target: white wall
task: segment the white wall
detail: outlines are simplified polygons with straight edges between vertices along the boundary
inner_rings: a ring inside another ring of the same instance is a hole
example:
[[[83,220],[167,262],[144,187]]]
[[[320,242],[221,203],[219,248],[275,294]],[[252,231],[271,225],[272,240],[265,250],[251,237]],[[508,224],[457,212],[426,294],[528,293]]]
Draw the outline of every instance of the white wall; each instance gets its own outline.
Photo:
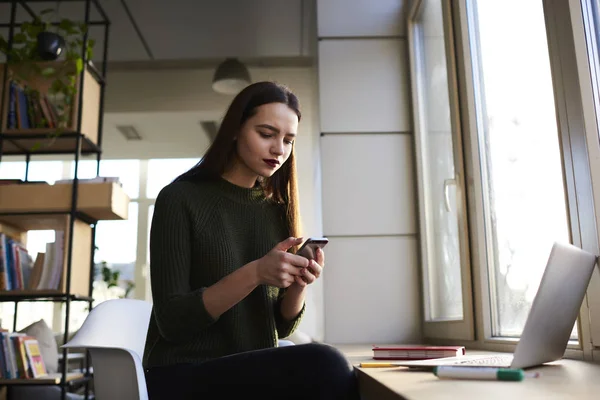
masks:
[[[323,174],[323,230],[330,240],[324,277],[325,299],[325,341],[332,343],[381,343],[418,341],[421,337],[419,295],[418,237],[414,163],[407,47],[404,23],[406,0],[317,0],[319,97]]]
[[[211,88],[213,70],[174,70],[117,72],[107,74],[106,111],[103,150],[103,158],[133,158],[200,157],[208,145],[208,140],[195,121],[205,118],[221,118],[233,97],[215,93]],[[321,194],[318,115],[316,84],[316,72],[314,68],[250,68],[253,81],[274,80],[289,86],[297,95],[301,103],[302,115],[296,147],[301,209],[305,236],[322,236],[321,207]],[[319,340],[323,340],[323,286],[319,283],[311,286],[307,301],[307,310],[300,329]],[[151,137],[140,142],[128,142],[114,129],[117,123],[137,125],[143,135],[148,133]]]

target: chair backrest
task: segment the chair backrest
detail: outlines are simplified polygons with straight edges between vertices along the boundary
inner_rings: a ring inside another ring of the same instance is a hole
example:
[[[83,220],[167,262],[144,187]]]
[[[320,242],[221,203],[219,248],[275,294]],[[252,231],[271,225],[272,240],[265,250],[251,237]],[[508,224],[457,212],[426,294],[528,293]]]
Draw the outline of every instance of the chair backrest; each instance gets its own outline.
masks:
[[[151,304],[142,300],[126,299],[107,300],[94,308],[87,317],[82,326],[72,340],[65,344],[63,348],[85,348],[90,351],[94,373],[94,384],[96,399],[101,400],[131,400],[148,400],[145,378],[142,363],[143,351],[152,308]]]

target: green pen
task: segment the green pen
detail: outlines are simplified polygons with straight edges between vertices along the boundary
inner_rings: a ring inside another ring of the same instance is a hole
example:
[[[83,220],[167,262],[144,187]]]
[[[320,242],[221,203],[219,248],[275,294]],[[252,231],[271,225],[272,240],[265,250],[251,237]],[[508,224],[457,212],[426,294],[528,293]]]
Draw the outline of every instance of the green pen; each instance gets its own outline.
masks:
[[[539,372],[527,373],[522,369],[499,368],[479,367],[455,366],[436,366],[433,371],[434,375],[441,379],[462,379],[485,380],[514,381],[521,381],[526,377],[539,377]]]

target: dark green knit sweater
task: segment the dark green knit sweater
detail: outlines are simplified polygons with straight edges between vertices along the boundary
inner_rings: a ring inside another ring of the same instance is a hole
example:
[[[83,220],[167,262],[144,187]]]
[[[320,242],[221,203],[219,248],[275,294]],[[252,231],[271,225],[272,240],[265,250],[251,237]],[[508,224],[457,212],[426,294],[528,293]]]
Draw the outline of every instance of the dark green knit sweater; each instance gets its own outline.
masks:
[[[280,303],[284,291],[272,286],[260,285],[239,303],[215,320],[206,311],[202,297],[204,289],[246,264],[264,256],[278,243],[289,236],[282,208],[267,199],[260,188],[248,189],[237,186],[223,179],[199,182],[174,182],[163,188],[156,200],[152,222],[150,242],[150,263],[153,309],[146,340],[143,362],[145,368],[187,362],[198,362],[239,352],[274,347],[278,339],[290,335],[300,322],[304,309],[294,321],[287,321],[281,316]]]

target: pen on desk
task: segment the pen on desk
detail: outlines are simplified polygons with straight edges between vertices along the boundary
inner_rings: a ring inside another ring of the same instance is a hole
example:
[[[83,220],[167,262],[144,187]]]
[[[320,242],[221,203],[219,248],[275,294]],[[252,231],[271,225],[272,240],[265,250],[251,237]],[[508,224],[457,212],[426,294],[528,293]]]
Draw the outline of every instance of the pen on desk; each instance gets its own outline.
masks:
[[[527,373],[521,369],[500,368],[478,367],[445,366],[438,366],[434,368],[433,372],[438,378],[445,379],[463,379],[486,380],[513,381],[521,381],[526,377],[536,378],[540,376],[538,372]]]
[[[399,365],[391,363],[373,362],[363,362],[359,364],[361,368],[382,368],[399,367]]]

